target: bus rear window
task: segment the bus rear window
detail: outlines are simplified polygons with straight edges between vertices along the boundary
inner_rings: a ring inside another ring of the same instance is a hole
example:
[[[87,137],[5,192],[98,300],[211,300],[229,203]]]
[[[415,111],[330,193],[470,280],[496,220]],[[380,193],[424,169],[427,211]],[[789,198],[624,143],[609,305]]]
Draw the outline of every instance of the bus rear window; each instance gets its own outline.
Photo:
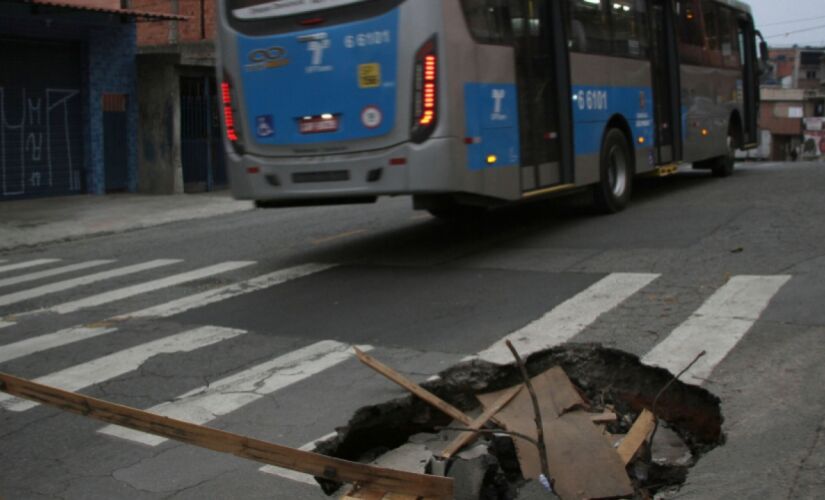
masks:
[[[243,20],[251,20],[291,16],[363,2],[368,0],[228,0],[229,8],[234,17]]]

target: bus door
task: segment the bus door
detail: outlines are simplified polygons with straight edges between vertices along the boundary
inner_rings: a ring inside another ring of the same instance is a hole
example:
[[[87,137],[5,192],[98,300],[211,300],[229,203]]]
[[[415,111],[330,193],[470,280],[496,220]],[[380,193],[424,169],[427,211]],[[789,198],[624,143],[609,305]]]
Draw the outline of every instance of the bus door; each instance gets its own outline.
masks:
[[[758,62],[756,58],[756,35],[751,18],[743,17],[739,20],[738,31],[739,43],[743,74],[742,82],[744,117],[744,146],[755,146],[758,142],[758,117],[759,101]]]
[[[656,144],[657,164],[668,164],[682,159],[682,135],[679,57],[677,47],[674,6],[672,0],[653,0],[652,5],[652,64],[656,127]]]
[[[572,182],[572,124],[570,102],[569,64],[567,58],[561,2],[550,2],[539,0],[511,0],[510,4],[515,52],[521,138],[521,188],[524,193]]]

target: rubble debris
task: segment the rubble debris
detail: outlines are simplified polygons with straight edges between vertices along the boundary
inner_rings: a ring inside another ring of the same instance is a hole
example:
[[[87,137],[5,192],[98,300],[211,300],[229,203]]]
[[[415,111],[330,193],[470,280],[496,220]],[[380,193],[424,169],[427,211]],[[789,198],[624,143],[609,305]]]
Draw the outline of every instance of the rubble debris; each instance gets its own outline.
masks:
[[[550,500],[559,499],[559,497],[553,493],[547,491],[539,481],[529,481],[518,490],[518,494],[515,500]]]
[[[681,437],[674,431],[666,426],[660,425],[658,431],[653,438],[651,444],[651,461],[658,466],[665,467],[688,467],[692,466],[694,462],[694,458],[690,449]]]
[[[673,428],[693,457],[690,466],[701,455],[723,442],[719,400],[700,387],[684,384],[667,371],[643,365],[635,356],[597,346],[570,345],[531,355],[526,364],[531,373],[547,376],[551,375],[567,381],[552,385],[550,391],[536,390],[540,395],[548,392],[552,397],[541,396],[543,420],[572,421],[567,427],[545,428],[550,456],[554,437],[572,443],[565,452],[574,456],[582,452],[592,462],[593,451],[577,442],[578,432],[585,434],[585,443],[592,441],[597,456],[606,451],[619,465],[623,478],[632,487],[623,492],[624,497],[649,498],[680,485],[686,479],[687,467],[670,463],[661,465],[651,460],[651,446],[640,445],[626,471],[618,449],[623,441],[628,447],[635,438],[627,439],[642,410],[653,407],[662,423]],[[324,453],[344,457],[356,457],[373,448],[393,442],[400,446],[399,438],[419,433],[431,433],[448,426],[450,419],[437,406],[418,397],[418,393],[428,394],[465,416],[451,426],[468,428],[475,422],[468,416],[489,408],[504,392],[523,385],[517,367],[494,365],[476,360],[460,364],[441,373],[438,378],[418,386],[412,383],[416,394],[359,410],[333,442],[326,443]],[[530,444],[513,435],[514,428],[507,419],[508,411],[521,400],[525,400],[521,417],[535,430],[526,391],[521,390],[487,425],[476,423],[482,437],[478,440],[498,462],[498,472],[483,481],[482,491],[498,491],[499,496],[479,496],[512,500],[529,489],[522,476],[522,452],[517,449],[520,441]],[[456,436],[443,431],[438,434],[418,435],[413,441],[424,440],[437,459]],[[586,498],[587,491],[563,492],[563,484],[556,480],[556,489],[561,498]],[[462,454],[459,450],[450,461],[439,461],[445,475]],[[636,431],[643,435],[642,443],[656,443],[656,433]],[[495,489],[494,484],[506,478],[509,490]],[[478,400],[486,397],[490,399],[479,408]],[[555,498],[544,490],[541,498]],[[473,450],[484,450],[477,445]]]

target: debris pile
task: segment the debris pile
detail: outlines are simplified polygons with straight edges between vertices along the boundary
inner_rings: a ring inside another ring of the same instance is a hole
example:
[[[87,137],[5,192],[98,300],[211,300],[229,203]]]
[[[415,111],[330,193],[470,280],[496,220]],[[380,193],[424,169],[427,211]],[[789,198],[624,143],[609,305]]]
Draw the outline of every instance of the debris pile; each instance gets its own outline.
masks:
[[[369,462],[378,467],[453,478],[455,498],[461,500],[560,498],[564,500],[620,498],[647,498],[683,482],[698,453],[721,443],[719,429],[704,429],[704,434],[717,436],[716,442],[705,442],[683,429],[672,429],[649,409],[632,409],[627,401],[608,402],[604,391],[594,397],[573,383],[564,368],[558,364],[532,363],[536,374],[528,377],[526,366],[513,350],[521,380],[513,379],[513,366],[501,369],[509,373],[504,384],[499,380],[490,384],[490,366],[479,371],[488,375],[487,380],[478,379],[474,382],[486,390],[495,385],[497,390],[475,392],[471,398],[465,393],[449,402],[357,349],[356,354],[363,363],[407,390],[414,396],[407,403],[396,401],[361,412],[334,442],[322,444],[319,451],[338,457],[343,450],[351,454],[345,458]],[[391,498],[381,491],[361,488],[356,485],[343,498]],[[354,447],[353,440],[371,433],[372,446]],[[701,389],[693,388],[698,392],[690,397],[719,402]],[[659,397],[677,380],[671,375],[666,384],[660,384]],[[376,421],[390,422],[384,432],[376,432]],[[716,415],[706,415],[704,420],[721,422],[716,404]],[[664,413],[679,412],[670,405],[663,405]],[[437,390],[450,383],[430,384]],[[687,386],[679,383],[678,392],[684,392]],[[658,398],[648,406],[656,410]],[[636,398],[651,399],[638,394]]]

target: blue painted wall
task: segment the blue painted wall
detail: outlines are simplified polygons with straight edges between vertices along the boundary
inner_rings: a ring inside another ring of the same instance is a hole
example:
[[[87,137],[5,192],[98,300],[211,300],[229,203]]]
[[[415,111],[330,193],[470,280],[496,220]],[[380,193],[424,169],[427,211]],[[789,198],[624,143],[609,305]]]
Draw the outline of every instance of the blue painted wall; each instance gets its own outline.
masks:
[[[30,6],[8,3],[0,3],[0,35],[31,39],[80,42],[83,53],[80,71],[82,80],[81,96],[82,108],[85,191],[92,194],[103,194],[105,189],[103,122],[102,97],[104,93],[127,94],[128,129],[126,145],[127,153],[128,190],[135,191],[137,187],[137,158],[138,106],[136,88],[136,24],[132,21],[123,21],[120,16],[115,15],[69,11],[32,13]]]

